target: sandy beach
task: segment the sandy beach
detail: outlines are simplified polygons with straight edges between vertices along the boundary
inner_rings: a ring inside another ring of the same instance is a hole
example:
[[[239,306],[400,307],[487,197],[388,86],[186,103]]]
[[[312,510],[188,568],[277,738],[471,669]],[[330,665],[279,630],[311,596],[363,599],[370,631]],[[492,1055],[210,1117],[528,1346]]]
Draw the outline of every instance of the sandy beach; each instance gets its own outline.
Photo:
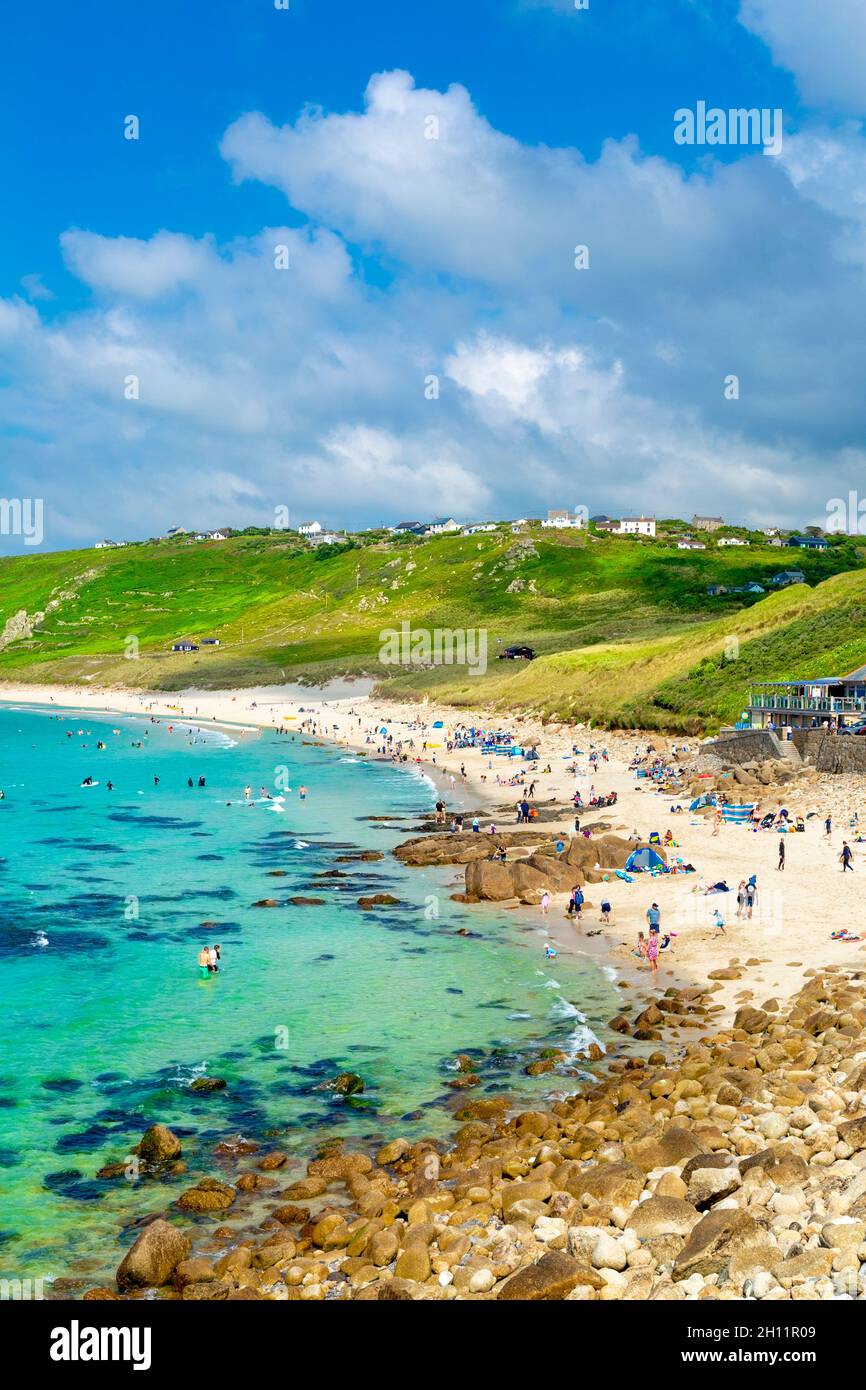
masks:
[[[624,838],[672,830],[678,843],[667,854],[695,865],[695,873],[586,880],[587,905],[579,925],[565,917],[566,893],[555,893],[545,925],[551,938],[615,968],[623,1012],[611,1025],[636,1040],[623,1049],[588,1054],[605,1067],[578,1092],[516,1114],[510,1096],[461,1090],[454,1142],[418,1141],[389,1132],[375,1152],[348,1150],[340,1138],[320,1149],[301,1175],[283,1151],[230,1135],[205,1156],[163,1123],[151,1124],[133,1151],[158,1183],[199,1180],[170,1202],[150,1203],[110,1282],[92,1286],[85,1269],[57,1281],[53,1296],[101,1300],[135,1299],[150,1288],[182,1301],[376,1299],[618,1300],[845,1299],[866,1297],[866,1104],[862,1053],[864,946],[829,939],[839,925],[855,932],[862,854],[855,844],[854,873],[843,873],[837,856],[861,794],[855,779],[810,774],[767,786],[762,806],[782,794],[792,814],[805,816],[806,832],[786,835],[787,867],[776,869],[780,835],[672,810],[688,796],[664,793],[630,767],[639,748],[698,769],[707,760],[696,745],[674,749],[662,740],[496,716],[350,696],[329,700],[318,691],[290,701],[268,690],[175,694],[5,686],[0,702],[46,708],[86,731],[88,714],[130,713],[187,727],[220,726],[252,742],[260,730],[292,731],[297,739],[330,740],[365,757],[388,757],[394,748],[438,787],[449,808],[505,830],[516,824],[516,802],[534,780],[538,827],[564,839],[574,831],[573,793],[618,793],[614,807],[580,812],[581,823]],[[518,744],[539,750],[536,763],[447,745],[462,724],[510,732]],[[653,901],[672,940],[656,979],[631,950]],[[706,886],[723,878],[732,886],[756,873],[759,893],[751,921],[736,918],[736,894],[705,895]],[[452,1084],[476,1085],[471,1057],[461,1054]],[[498,902],[540,925],[540,906]],[[124,1162],[100,1168],[96,1180],[122,1181]],[[613,904],[610,924],[599,921],[602,892]],[[828,811],[838,827],[828,839],[823,826]],[[717,907],[724,913],[724,935],[712,922]],[[275,1170],[291,1180],[279,1191]]]
[[[678,847],[669,852],[694,865],[695,874],[634,877],[586,887],[588,904],[579,926],[565,918],[566,893],[554,894],[547,922],[551,937],[564,948],[609,957],[628,978],[637,970],[650,989],[650,969],[632,954],[638,931],[646,926],[646,909],[657,902],[663,931],[674,933],[671,949],[662,955],[656,986],[707,982],[711,973],[737,962],[744,974],[740,980],[717,982],[716,1000],[731,1010],[747,1002],[788,997],[803,984],[804,971],[862,962],[866,944],[832,941],[831,932],[845,926],[856,936],[859,925],[860,878],[866,871],[866,859],[848,824],[853,811],[866,818],[866,797],[855,777],[829,775],[810,787],[806,805],[794,790],[787,805],[808,815],[805,834],[785,836],[787,856],[784,872],[777,871],[778,835],[724,823],[714,835],[712,820],[670,811],[676,800],[637,778],[627,765],[636,749],[670,753],[672,741],[635,733],[590,732],[582,726],[545,726],[529,717],[503,717],[482,709],[469,713],[431,704],[399,704],[363,695],[328,699],[313,688],[303,699],[285,699],[278,689],[169,693],[55,686],[5,685],[0,690],[3,703],[54,706],[60,711],[120,712],[228,726],[242,739],[260,729],[287,728],[377,757],[376,731],[385,728],[440,789],[449,811],[486,810],[503,831],[515,822],[520,789],[507,783],[522,768],[536,785],[534,804],[561,812],[543,825],[553,833],[574,831],[573,794],[578,788],[586,801],[592,784],[600,795],[615,791],[618,803],[610,810],[581,812],[582,826],[602,820],[620,835],[674,832]],[[518,760],[492,759],[475,748],[446,749],[450,734],[459,725],[509,729],[521,745],[538,747],[539,759],[532,768]],[[736,918],[736,886],[755,873],[759,891],[751,921]],[[853,873],[843,873],[839,858],[844,837],[853,842]],[[613,906],[610,924],[602,926],[598,909],[603,890]],[[734,891],[706,897],[705,886],[724,879]],[[592,749],[609,754],[594,773],[587,758]],[[834,831],[828,840],[823,829],[827,812],[833,816]],[[694,741],[677,758],[692,758],[699,747]],[[716,908],[724,916],[724,934],[713,924]],[[538,915],[539,908],[522,907],[515,910]]]

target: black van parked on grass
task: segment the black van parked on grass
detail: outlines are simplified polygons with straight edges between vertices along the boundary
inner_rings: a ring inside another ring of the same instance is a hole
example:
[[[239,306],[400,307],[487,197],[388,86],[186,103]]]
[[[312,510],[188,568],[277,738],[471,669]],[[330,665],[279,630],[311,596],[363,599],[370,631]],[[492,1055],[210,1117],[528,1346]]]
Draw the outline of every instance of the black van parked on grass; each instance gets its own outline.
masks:
[[[517,645],[506,648],[498,654],[498,659],[514,660],[519,659],[531,660],[535,658],[536,654],[534,650],[530,647]]]

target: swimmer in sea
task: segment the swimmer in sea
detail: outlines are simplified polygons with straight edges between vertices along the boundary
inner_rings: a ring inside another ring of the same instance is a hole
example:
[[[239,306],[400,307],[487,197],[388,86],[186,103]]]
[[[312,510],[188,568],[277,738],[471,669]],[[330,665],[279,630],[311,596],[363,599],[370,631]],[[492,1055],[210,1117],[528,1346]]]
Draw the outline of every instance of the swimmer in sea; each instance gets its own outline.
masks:
[[[299,796],[301,800],[305,800],[307,795],[307,789],[305,785],[301,785],[299,789]]]

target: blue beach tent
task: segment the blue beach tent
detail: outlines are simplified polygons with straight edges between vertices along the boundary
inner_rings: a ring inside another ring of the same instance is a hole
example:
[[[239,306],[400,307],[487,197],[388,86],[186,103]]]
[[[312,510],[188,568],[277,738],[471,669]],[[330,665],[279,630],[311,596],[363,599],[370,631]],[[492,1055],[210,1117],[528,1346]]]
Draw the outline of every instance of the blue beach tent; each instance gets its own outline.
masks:
[[[626,872],[641,872],[657,870],[664,870],[666,866],[664,861],[656,851],[648,847],[641,847],[632,853],[626,862],[625,868]]]

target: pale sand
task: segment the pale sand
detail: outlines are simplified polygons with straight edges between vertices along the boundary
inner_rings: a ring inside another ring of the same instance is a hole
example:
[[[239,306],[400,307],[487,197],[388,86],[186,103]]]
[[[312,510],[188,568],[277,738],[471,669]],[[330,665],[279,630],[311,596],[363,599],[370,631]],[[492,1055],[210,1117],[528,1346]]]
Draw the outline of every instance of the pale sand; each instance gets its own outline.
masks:
[[[712,822],[670,813],[672,799],[645,787],[626,767],[634,749],[652,742],[659,751],[672,742],[657,735],[589,732],[581,726],[542,726],[538,720],[473,710],[472,714],[427,702],[401,704],[362,696],[324,701],[313,689],[304,699],[283,700],[275,690],[170,694],[112,689],[8,684],[0,687],[0,701],[11,703],[55,705],[59,710],[114,711],[231,725],[240,739],[259,728],[300,728],[303,720],[314,719],[321,737],[375,756],[367,736],[383,724],[398,738],[415,740],[410,756],[442,788],[450,809],[479,809],[500,804],[510,807],[496,822],[502,830],[514,824],[518,789],[496,786],[496,775],[506,778],[525,764],[484,756],[476,749],[445,750],[448,731],[458,724],[510,729],[524,746],[537,742],[540,760],[526,775],[537,782],[536,803],[565,802],[560,819],[542,828],[572,830],[571,796],[578,785],[586,798],[591,781],[599,793],[618,792],[618,805],[605,811],[581,813],[582,825],[604,819],[618,834],[672,830],[680,845],[673,853],[696,866],[697,874],[682,876],[636,876],[631,885],[616,879],[584,889],[592,908],[584,911],[583,928],[572,927],[563,916],[567,894],[555,894],[546,923],[551,936],[564,946],[614,961],[621,975],[651,987],[650,971],[630,954],[639,928],[645,928],[645,911],[654,900],[661,909],[663,931],[677,932],[672,952],[661,955],[657,989],[685,981],[705,984],[710,970],[756,958],[739,982],[725,982],[715,997],[729,1009],[748,999],[760,1004],[769,997],[787,998],[801,986],[805,969],[849,963],[863,968],[866,944],[833,943],[829,932],[844,926],[854,933],[866,928],[860,912],[866,877],[866,856],[847,827],[850,810],[857,809],[866,834],[866,778],[828,777],[804,798],[792,790],[786,802],[793,811],[814,807],[821,817],[807,821],[806,834],[784,836],[788,861],[784,872],[776,871],[779,835],[726,825],[714,837]],[[751,922],[736,919],[736,886],[753,872],[758,874],[758,902]],[[598,908],[603,893],[613,903],[612,923],[594,940],[585,935],[600,928]],[[610,760],[591,776],[586,755],[591,746],[608,749]],[[853,845],[854,873],[843,874],[838,859],[844,837]],[[702,886],[724,878],[733,891],[726,895],[703,897]],[[576,778],[566,771],[573,743],[583,750]],[[823,815],[832,812],[835,825],[830,843],[823,836]],[[711,924],[717,905],[726,919],[724,937]],[[518,910],[541,919],[537,907]],[[460,780],[460,763],[466,764],[467,781]],[[435,731],[431,725],[440,718],[446,727]]]

